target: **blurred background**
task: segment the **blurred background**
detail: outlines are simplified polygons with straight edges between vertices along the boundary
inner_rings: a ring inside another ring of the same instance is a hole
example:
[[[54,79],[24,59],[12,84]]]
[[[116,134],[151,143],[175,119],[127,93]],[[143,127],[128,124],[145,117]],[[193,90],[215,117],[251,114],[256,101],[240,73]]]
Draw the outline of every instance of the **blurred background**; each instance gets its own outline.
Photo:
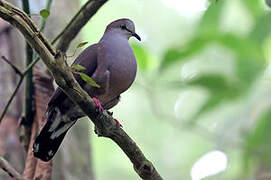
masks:
[[[240,180],[244,179],[267,180],[271,179],[271,70],[269,64],[271,57],[271,0],[265,0],[154,0],[114,0],[106,3],[82,30],[80,34],[71,47],[69,53],[73,52],[79,42],[88,41],[88,45],[95,43],[101,38],[107,24],[118,18],[129,18],[135,22],[137,32],[142,39],[141,43],[134,39],[130,40],[138,61],[138,71],[136,81],[129,90],[122,95],[121,102],[112,109],[115,118],[119,120],[126,132],[133,138],[144,153],[152,162],[164,179],[173,180],[185,179],[198,180],[204,179],[215,180]],[[125,179],[134,180],[139,179],[126,155],[111,140],[104,138],[98,138],[93,132],[93,125],[86,119],[80,120],[66,139],[59,154],[63,151],[67,159],[65,147],[67,143],[77,141],[88,142],[88,154],[94,179],[98,180],[113,179]],[[81,0],[59,6],[55,4],[60,2],[53,1],[51,13],[44,33],[51,39],[56,35],[55,28],[62,29],[74,14],[87,0]],[[81,131],[80,127],[84,128],[88,135],[74,141],[71,134]],[[32,2],[33,13],[37,12],[45,6],[45,2],[39,1]],[[64,7],[65,13],[59,12],[59,7]],[[81,148],[76,148],[78,154]],[[70,179],[74,176],[70,176],[64,179]],[[56,23],[55,18],[61,19]],[[81,175],[86,171],[81,170]]]

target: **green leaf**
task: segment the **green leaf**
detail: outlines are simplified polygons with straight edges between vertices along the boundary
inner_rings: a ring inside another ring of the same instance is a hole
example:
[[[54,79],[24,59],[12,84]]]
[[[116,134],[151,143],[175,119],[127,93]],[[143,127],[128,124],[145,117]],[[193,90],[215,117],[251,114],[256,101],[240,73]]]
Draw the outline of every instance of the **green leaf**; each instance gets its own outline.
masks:
[[[187,83],[188,85],[199,86],[203,87],[207,89],[213,93],[221,93],[222,91],[226,91],[230,86],[226,77],[227,76],[225,76],[218,74],[203,74],[205,75],[201,75],[194,78],[188,82]]]
[[[77,48],[80,48],[86,45],[88,42],[86,41],[87,42],[82,42],[77,45]]]
[[[74,70],[75,69],[79,71],[83,71],[87,69],[83,66],[78,64],[74,64],[71,66]]]
[[[222,10],[224,2],[222,1],[218,1],[220,2],[212,3],[205,12],[199,24],[198,31],[194,34],[196,34],[196,37],[191,40],[183,47],[175,48],[169,48],[162,59],[162,62],[160,68],[162,70],[177,62],[184,61],[182,60],[187,60],[186,58],[193,55],[198,53],[202,50],[211,42],[212,42],[218,33],[218,31],[220,20]]]
[[[203,34],[208,33],[206,34],[214,33],[218,32],[219,25],[221,22],[221,16],[223,11],[224,5],[224,0],[219,0],[221,1],[213,1],[203,15],[200,21],[196,34]]]
[[[266,66],[266,59],[264,56],[263,51],[260,45],[252,41],[250,37],[243,37],[237,36],[233,34],[222,34],[216,38],[216,41],[225,47],[231,50],[235,53],[236,57],[236,63],[237,75],[241,82],[244,87],[248,87],[253,83],[255,79],[259,76]]]
[[[42,9],[40,12],[40,17],[41,15],[43,19],[47,19],[50,14],[50,12],[46,9]]]
[[[258,123],[253,127],[255,127],[249,134],[246,141],[244,149],[245,149],[244,158],[246,167],[250,165],[251,164],[246,164],[249,163],[251,159],[252,160],[259,160],[271,168],[271,150],[270,152],[271,146],[271,140],[270,142],[271,136],[271,130],[270,132],[271,127],[271,123],[270,119],[271,115],[271,107],[269,107],[259,118],[256,122]]]
[[[186,83],[189,85],[202,87],[206,89],[210,92],[210,96],[191,120],[192,124],[200,115],[210,110],[221,103],[226,101],[232,99],[239,97],[242,93],[242,89],[240,89],[237,83],[234,83],[228,80],[229,79],[225,76],[220,74],[205,74],[194,78],[188,82]]]
[[[259,17],[263,12],[264,14],[264,10],[262,4],[262,0],[242,0],[242,1],[247,8],[253,16],[255,18]]]
[[[82,42],[78,44],[72,55],[66,57],[68,57],[69,58],[75,56],[77,50],[87,44],[89,42]]]
[[[270,22],[271,17],[271,13],[268,13],[262,16],[258,19],[257,19],[255,24],[250,34],[250,37],[256,42],[260,44],[264,43],[264,42],[270,34],[271,32],[271,20]],[[270,1],[271,3],[271,0]]]
[[[185,47],[181,48],[172,48],[168,49],[163,58],[162,57],[162,62],[160,68],[162,70],[166,69],[167,68],[175,63],[187,60],[188,57],[196,54],[203,50],[206,45],[211,41],[211,38],[208,38],[203,36],[201,37],[197,37],[190,41]]]
[[[210,96],[206,101],[200,108],[196,114],[192,117],[190,121],[190,122],[192,126],[194,122],[195,123],[198,118],[199,117],[203,114],[209,111],[223,102],[223,96],[220,95],[222,94],[214,94]]]
[[[264,56],[261,48],[258,44],[253,41],[252,41],[250,37],[246,37],[238,36],[234,34],[229,33],[221,34],[223,33],[219,34],[213,39],[217,42],[229,49],[233,51],[238,57],[242,57],[246,56],[256,60],[257,61],[264,61]]]
[[[181,53],[180,49],[175,48],[172,48],[168,49],[163,58],[162,64],[163,66],[161,67],[165,68],[168,64],[178,61],[180,58],[181,60],[182,55],[182,51]]]
[[[92,86],[100,88],[100,85],[99,85],[90,77],[86,74],[81,72],[78,73],[82,79]]]
[[[223,4],[224,4],[224,0],[220,1],[213,1],[213,2],[208,8],[205,12],[200,21],[199,25],[197,29],[197,32],[195,32],[196,36],[191,40],[183,47],[176,48],[172,48],[168,49],[164,56],[162,60],[161,67],[160,69],[163,70],[169,66],[169,65],[173,65],[174,63],[179,62],[190,56],[200,52],[205,46],[211,42],[218,32],[219,25],[222,12]]]
[[[244,96],[251,86],[263,71],[266,66],[266,60],[263,54],[261,47],[256,43],[250,39],[245,37],[241,37],[231,34],[218,34],[212,37],[213,41],[220,44],[234,52],[236,56],[236,72],[237,78],[234,83],[234,81],[230,81],[225,77],[218,75],[205,75],[197,77],[189,82],[190,85],[195,85],[205,87],[210,93],[210,97],[201,108],[198,112],[193,119],[194,121],[201,114],[210,110],[222,102],[228,101],[239,97]]]

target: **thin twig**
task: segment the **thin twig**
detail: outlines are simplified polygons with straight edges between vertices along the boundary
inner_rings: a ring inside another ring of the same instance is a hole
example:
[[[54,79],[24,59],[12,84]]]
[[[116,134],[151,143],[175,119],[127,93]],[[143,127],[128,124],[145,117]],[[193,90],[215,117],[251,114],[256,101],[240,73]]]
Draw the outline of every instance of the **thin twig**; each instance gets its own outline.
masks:
[[[30,62],[32,63],[28,65],[23,73],[23,75],[26,75],[30,70],[31,69],[32,69],[35,64],[39,61],[39,57],[37,57],[34,61]]]
[[[0,167],[12,178],[16,180],[23,180],[23,177],[7,162],[9,161],[7,161],[2,157],[0,155]]]
[[[22,76],[19,81],[19,82],[16,87],[9,100],[8,101],[8,102],[3,111],[0,117],[0,124],[5,115],[10,105],[18,91],[23,81],[24,77],[25,76]]]
[[[39,26],[39,31],[42,32],[43,32],[44,28],[45,28],[46,22],[47,19],[42,18],[41,22]],[[52,2],[52,0],[47,0],[46,4],[46,8],[49,12],[50,11]],[[36,52],[34,52],[33,57],[34,60],[35,58],[34,62],[33,66],[34,65],[38,62],[40,58],[38,56]],[[31,69],[33,67],[32,65]],[[33,61],[32,62],[33,64]]]
[[[39,58],[36,58],[35,60],[31,62],[32,63],[28,65],[25,70],[22,74],[20,78],[19,82],[16,87],[9,100],[8,101],[8,102],[3,111],[0,117],[0,124],[5,115],[10,105],[18,91],[23,81],[26,74],[31,70],[34,65],[38,62]]]
[[[70,22],[68,24],[57,36],[52,42],[53,45],[59,38],[59,41],[56,47],[56,49],[57,49],[63,52],[66,52],[70,44],[70,43],[76,36],[80,31],[85,24],[89,21],[91,17],[96,14],[96,12],[109,0],[88,0],[82,7],[74,16]]]
[[[21,75],[19,76],[23,76],[22,72],[18,69],[18,67],[11,62],[4,56],[2,54],[1,58],[8,64],[12,67],[16,74]]]

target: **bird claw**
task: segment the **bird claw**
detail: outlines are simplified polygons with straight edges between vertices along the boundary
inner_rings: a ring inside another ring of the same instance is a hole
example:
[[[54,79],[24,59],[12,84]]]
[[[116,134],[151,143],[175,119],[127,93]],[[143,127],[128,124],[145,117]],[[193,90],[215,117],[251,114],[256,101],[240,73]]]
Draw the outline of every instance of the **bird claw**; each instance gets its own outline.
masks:
[[[101,103],[98,99],[94,98],[92,98],[92,99],[96,105],[97,107],[98,112],[102,112],[104,110]],[[119,129],[119,127],[123,127],[116,118],[115,120],[114,118],[115,123],[116,121],[116,125]],[[111,116],[113,113],[108,111],[108,112]]]
[[[92,98],[92,99],[96,105],[97,107],[98,112],[102,112],[104,110],[101,103],[98,99],[94,98]]]
[[[114,121],[115,121],[118,128],[121,127],[123,127],[117,119],[114,119]]]

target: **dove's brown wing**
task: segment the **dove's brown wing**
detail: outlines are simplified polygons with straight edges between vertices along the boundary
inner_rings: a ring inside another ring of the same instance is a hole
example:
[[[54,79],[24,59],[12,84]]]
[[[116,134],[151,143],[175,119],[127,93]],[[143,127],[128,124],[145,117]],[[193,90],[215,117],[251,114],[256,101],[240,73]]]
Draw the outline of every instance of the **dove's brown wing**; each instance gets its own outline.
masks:
[[[98,45],[96,44],[94,44],[85,49],[76,59],[73,64],[78,64],[85,67],[87,69],[83,71],[81,71],[91,77],[95,71],[97,67],[97,49]],[[52,96],[48,104],[48,106],[49,110],[52,106],[56,106],[62,103],[62,101],[66,98],[67,98],[66,94],[59,88],[58,87]],[[76,80],[80,85],[82,88],[86,82],[77,74],[74,74]]]

